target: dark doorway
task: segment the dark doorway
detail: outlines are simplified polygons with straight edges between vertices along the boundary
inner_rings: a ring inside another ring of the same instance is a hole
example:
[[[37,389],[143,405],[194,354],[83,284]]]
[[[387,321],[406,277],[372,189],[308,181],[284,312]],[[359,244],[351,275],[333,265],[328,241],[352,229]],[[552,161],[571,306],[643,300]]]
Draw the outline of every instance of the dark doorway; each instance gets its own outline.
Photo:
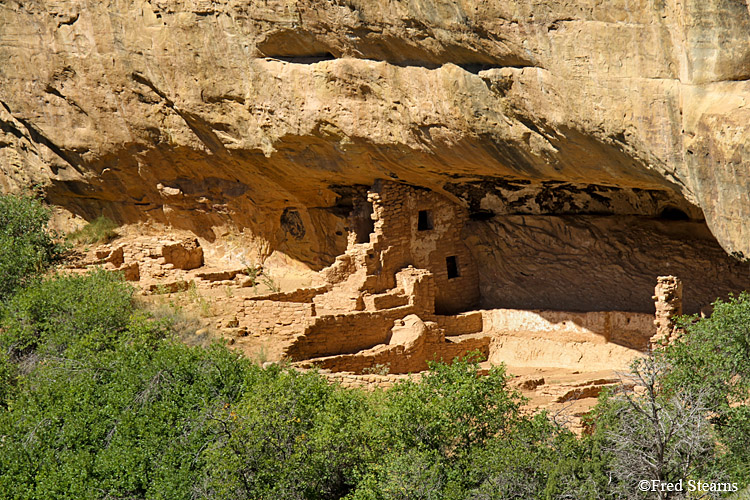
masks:
[[[373,210],[372,202],[363,202],[358,208],[354,218],[354,225],[353,229],[356,235],[356,244],[368,243],[370,240],[370,236],[374,231],[374,222],[372,218]]]
[[[459,271],[457,260],[457,256],[448,256],[446,259],[447,275],[448,279],[456,278],[460,276]]]

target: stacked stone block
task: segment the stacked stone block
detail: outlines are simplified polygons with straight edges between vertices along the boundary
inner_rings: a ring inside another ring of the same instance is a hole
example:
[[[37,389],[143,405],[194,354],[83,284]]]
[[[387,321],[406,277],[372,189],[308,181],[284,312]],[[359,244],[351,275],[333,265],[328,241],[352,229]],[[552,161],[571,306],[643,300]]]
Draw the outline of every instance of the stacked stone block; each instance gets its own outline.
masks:
[[[681,280],[674,276],[662,276],[657,278],[657,283],[654,297],[656,310],[654,324],[657,330],[656,334],[652,339],[652,343],[667,342],[672,338],[675,333],[675,327],[674,318],[682,314],[682,293],[683,289]]]

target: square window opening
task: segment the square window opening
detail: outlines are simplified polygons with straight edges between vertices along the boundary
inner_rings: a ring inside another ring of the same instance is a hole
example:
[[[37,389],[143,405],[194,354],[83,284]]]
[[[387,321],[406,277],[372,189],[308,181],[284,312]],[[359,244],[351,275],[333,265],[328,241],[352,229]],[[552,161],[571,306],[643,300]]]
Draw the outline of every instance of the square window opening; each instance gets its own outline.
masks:
[[[434,228],[430,211],[426,210],[420,210],[418,213],[418,228],[417,226],[418,231],[424,231],[431,230]]]
[[[450,256],[446,258],[447,277],[450,279],[456,278],[460,276],[458,265],[457,258],[456,256]]]

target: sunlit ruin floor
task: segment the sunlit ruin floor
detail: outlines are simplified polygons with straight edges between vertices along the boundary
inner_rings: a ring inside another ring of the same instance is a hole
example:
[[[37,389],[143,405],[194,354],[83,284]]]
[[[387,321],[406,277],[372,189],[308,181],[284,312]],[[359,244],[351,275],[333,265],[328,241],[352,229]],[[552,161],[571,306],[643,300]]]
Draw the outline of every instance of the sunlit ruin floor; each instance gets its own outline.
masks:
[[[477,350],[486,358],[483,369],[504,363],[514,378],[511,384],[529,397],[531,406],[547,408],[578,425],[604,386],[614,384],[636,356],[648,349],[656,337],[654,288],[660,275],[676,275],[683,283],[679,306],[685,313],[710,313],[709,305],[716,297],[747,288],[748,268],[725,254],[700,220],[692,220],[680,211],[653,217],[614,214],[606,215],[493,214],[488,209],[482,217],[442,194],[382,180],[351,200],[347,249],[319,273],[290,266],[269,266],[237,261],[238,247],[227,240],[209,244],[185,232],[129,227],[117,241],[82,252],[72,271],[79,272],[95,264],[123,271],[154,309],[181,317],[187,342],[203,342],[218,336],[261,363],[287,359],[300,369],[319,368],[327,377],[352,387],[389,387],[399,380],[426,369],[429,360],[449,360]]]

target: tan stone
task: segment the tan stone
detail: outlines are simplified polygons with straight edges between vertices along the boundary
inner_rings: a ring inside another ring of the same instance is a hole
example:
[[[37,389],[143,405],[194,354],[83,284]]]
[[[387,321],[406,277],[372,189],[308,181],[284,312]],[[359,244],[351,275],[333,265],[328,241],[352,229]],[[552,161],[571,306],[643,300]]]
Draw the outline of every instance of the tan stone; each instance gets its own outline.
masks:
[[[0,12],[1,102],[0,190],[5,191],[36,183],[46,187],[48,199],[74,213],[96,218],[105,204],[127,223],[151,218],[206,235],[229,220],[257,236],[253,249],[260,254],[280,252],[320,268],[342,250],[346,236],[322,228],[342,227],[340,217],[319,207],[333,208],[339,197],[332,186],[367,185],[383,174],[438,191],[462,177],[570,182],[650,191],[662,194],[660,202],[643,210],[652,214],[673,201],[692,216],[704,214],[723,248],[739,256],[750,255],[747,151],[750,86],[745,62],[750,48],[747,7],[739,1],[691,0],[679,4],[664,2],[542,0],[538,2],[421,2],[355,1],[346,6],[303,0],[281,7],[279,2],[241,3],[217,0],[207,9],[192,2],[164,1],[144,9],[139,2],[99,2],[82,9],[78,3],[47,0],[25,6],[10,4]],[[627,202],[628,195],[616,197],[620,208],[638,209],[649,204]]]
[[[158,294],[163,293],[171,293],[187,291],[195,282],[192,281],[177,280],[179,281],[165,282],[163,281],[149,285],[148,288],[149,292]]]
[[[401,345],[407,350],[417,348],[420,340],[424,343],[427,332],[427,328],[424,322],[416,315],[412,314],[407,316],[400,320],[396,320],[391,331],[391,336],[388,343],[390,345]]]
[[[118,269],[123,272],[124,279],[127,281],[140,281],[140,270],[139,265],[136,261],[132,263],[124,266]]]
[[[654,323],[657,331],[651,340],[652,344],[657,344],[661,342],[668,342],[676,333],[675,317],[682,315],[683,286],[681,280],[674,276],[658,276],[654,297],[656,310]]]
[[[105,261],[112,264],[117,268],[119,268],[123,265],[124,261],[124,249],[121,245],[111,251],[111,253],[106,257]]]
[[[122,245],[113,249],[109,246],[105,246],[95,249],[95,257],[101,262],[112,264],[116,269],[123,265],[124,261],[124,248]]]
[[[188,238],[180,242],[162,245],[161,253],[167,264],[171,264],[178,269],[188,270],[195,269],[202,266],[204,262],[204,256],[203,251],[197,238]]]

